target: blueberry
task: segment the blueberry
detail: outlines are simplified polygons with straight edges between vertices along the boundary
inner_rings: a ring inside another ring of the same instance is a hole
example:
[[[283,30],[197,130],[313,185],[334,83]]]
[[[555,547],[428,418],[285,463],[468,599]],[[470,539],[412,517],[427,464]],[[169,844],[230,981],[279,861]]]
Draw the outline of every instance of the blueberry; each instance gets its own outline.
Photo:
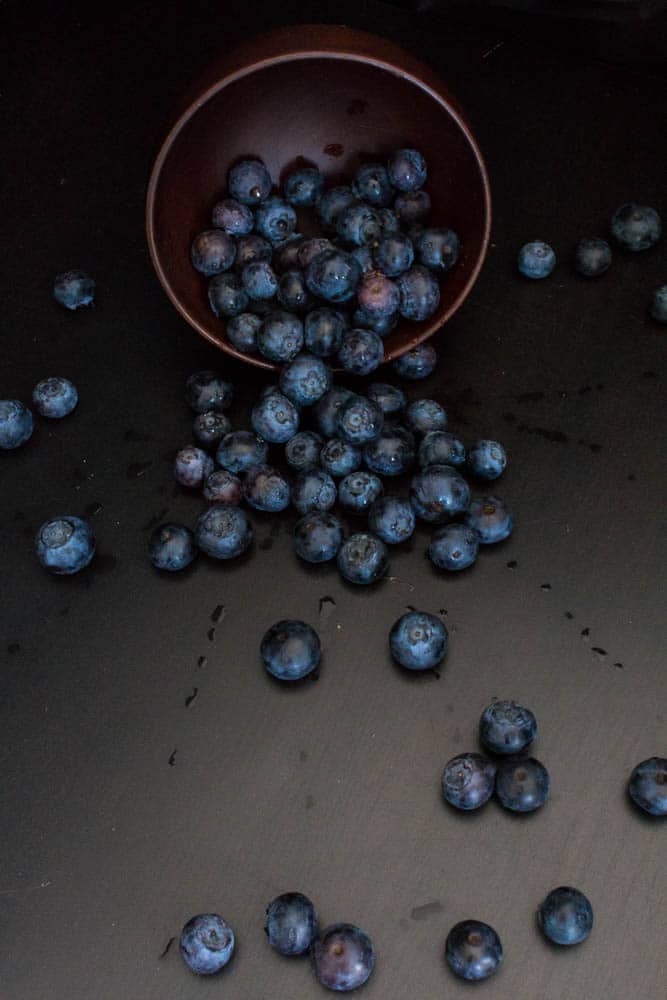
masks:
[[[265,464],[251,466],[246,473],[242,489],[244,499],[254,509],[272,513],[283,510],[289,505],[291,497],[291,489],[290,485],[281,472],[270,466]]]
[[[384,349],[382,341],[379,335],[372,331],[359,328],[355,328],[345,333],[338,354],[338,361],[345,370],[351,374],[362,376],[370,374],[384,361]]]
[[[384,235],[373,249],[373,261],[375,265],[382,273],[391,278],[395,278],[409,269],[414,261],[414,249],[411,241],[405,234],[399,233]]]
[[[467,920],[456,924],[449,932],[446,942],[445,956],[447,963],[454,974],[465,980],[477,981],[486,979],[499,970],[503,957],[503,948],[496,932],[490,925],[474,920]]]
[[[318,919],[312,902],[303,894],[296,892],[289,892],[276,897],[267,907],[265,929],[270,945],[283,956],[301,955],[308,951],[318,935]]]
[[[357,201],[356,195],[349,186],[339,186],[324,192],[317,203],[317,209],[320,220],[324,228],[330,230],[335,230],[337,219],[341,212],[350,205]]]
[[[276,391],[258,401],[252,409],[251,422],[254,430],[263,439],[271,443],[285,443],[298,432],[299,422],[299,416],[298,411],[291,401],[281,393]]]
[[[355,310],[353,316],[353,323],[355,327],[373,331],[382,338],[386,337],[397,325],[399,318],[398,312],[392,313],[391,315],[384,317],[373,316],[364,309],[358,306]]]
[[[306,280],[308,287],[312,293],[334,303],[338,303],[346,301],[354,295],[360,278],[361,272],[358,262],[349,254],[343,251],[335,249],[318,253],[309,263],[306,270]]]
[[[370,509],[368,521],[369,529],[388,545],[399,544],[409,539],[414,532],[416,520],[414,512],[408,500],[397,496],[387,495],[376,500]]]
[[[273,253],[271,244],[264,238],[256,234],[250,234],[239,238],[236,240],[236,252],[235,269],[239,274],[249,263],[263,261],[271,262]]]
[[[370,246],[355,246],[349,251],[359,265],[362,277],[374,270],[374,266],[372,252]]]
[[[288,465],[295,470],[300,471],[315,467],[319,464],[319,455],[324,442],[320,435],[311,431],[300,431],[291,438],[285,445],[285,457]]]
[[[236,506],[240,505],[242,494],[242,487],[240,479],[226,469],[219,469],[208,476],[204,484],[202,492],[204,498],[210,503],[224,503]]]
[[[304,242],[304,237],[299,234],[292,234],[288,238],[273,245],[273,253],[272,262],[274,269],[278,274],[282,274],[287,271],[296,269],[299,265],[298,254],[300,248]]]
[[[337,431],[337,413],[342,404],[353,395],[352,391],[342,386],[334,385],[315,406],[314,413],[318,428],[323,435],[327,438],[333,437]]]
[[[220,972],[230,960],[234,951],[235,943],[234,933],[230,925],[218,914],[200,914],[190,919],[183,928],[180,936],[179,945],[182,958],[191,971],[200,975],[210,975]]]
[[[337,416],[337,430],[342,439],[356,446],[361,446],[375,439],[381,432],[384,421],[384,415],[379,406],[367,397],[354,394],[339,408]]]
[[[167,523],[159,526],[152,532],[149,543],[148,550],[150,560],[154,567],[160,570],[171,571],[179,571],[191,564],[195,557],[197,552],[192,531],[181,524]]]
[[[254,217],[252,211],[247,206],[232,198],[226,198],[215,204],[212,213],[212,223],[213,227],[234,236],[243,236],[251,233],[254,225]]]
[[[294,529],[294,545],[297,555],[306,562],[313,563],[325,562],[335,558],[342,543],[343,536],[341,523],[337,517],[327,511],[313,511],[300,519]]]
[[[443,407],[435,400],[422,398],[414,401],[407,407],[405,420],[408,426],[413,432],[424,435],[434,431],[444,431],[447,425],[447,416]]]
[[[294,233],[297,221],[295,209],[288,203],[278,196],[270,196],[255,212],[255,228],[259,234],[273,243],[282,241]]]
[[[32,435],[34,423],[32,411],[18,400],[0,399],[0,450],[9,450],[19,447],[27,442]]]
[[[416,191],[424,185],[427,177],[427,169],[425,161],[421,153],[416,150],[403,148],[393,152],[388,161],[388,174],[391,184],[401,192],[407,192]]]
[[[382,237],[382,229],[380,219],[376,211],[368,205],[362,202],[355,202],[343,210],[338,216],[336,224],[336,230],[341,239],[348,243],[363,246],[375,243]]]
[[[254,300],[260,299],[265,300],[271,299],[275,296],[278,289],[278,281],[271,265],[265,261],[255,261],[246,265],[241,273],[241,279],[245,290],[249,297]]]
[[[387,170],[382,164],[368,163],[359,167],[351,187],[358,198],[375,208],[387,207],[391,202],[395,192],[389,180]]]
[[[185,398],[188,405],[197,413],[203,413],[210,410],[223,411],[229,408],[233,399],[234,390],[232,384],[224,379],[216,372],[206,370],[195,373],[188,378],[186,382]]]
[[[389,634],[390,653],[396,662],[407,669],[417,671],[435,668],[445,657],[448,646],[448,632],[442,621],[430,613],[418,611],[410,611],[401,616],[393,625]]]
[[[575,248],[573,259],[573,266],[576,272],[587,277],[598,277],[607,271],[612,261],[612,254],[610,246],[605,240],[597,238],[583,238],[578,241]]]
[[[439,273],[445,273],[452,269],[458,260],[460,252],[460,243],[458,235],[452,230],[448,228],[427,228],[420,235],[416,243],[416,252],[420,264]]]
[[[613,237],[622,248],[634,252],[648,249],[657,243],[660,238],[662,228],[660,216],[652,207],[639,205],[635,203],[627,203],[618,208],[612,217],[611,224],[611,232]]]
[[[593,924],[593,910],[590,902],[584,894],[576,888],[560,886],[549,893],[540,905],[537,912],[538,922],[545,936],[557,945],[575,945],[584,941],[590,934]]]
[[[231,422],[227,416],[217,411],[210,410],[196,415],[193,425],[193,432],[196,439],[205,447],[219,444],[223,437],[231,431]]]
[[[472,529],[460,524],[448,524],[437,530],[432,537],[428,550],[428,555],[432,562],[437,568],[450,571],[458,571],[469,567],[475,562],[478,554],[479,540],[476,532]]]
[[[66,515],[44,522],[36,535],[36,554],[41,565],[56,575],[71,575],[85,568],[92,560],[95,550],[95,539],[91,527],[85,520],[73,515]]]
[[[262,325],[261,317],[249,312],[243,312],[229,319],[226,328],[227,338],[236,349],[245,353],[255,352],[257,348],[257,336]]]
[[[375,953],[371,940],[365,932],[358,927],[345,923],[339,923],[326,928],[314,942],[311,951],[312,962],[317,981],[323,986],[331,990],[343,992],[355,990],[368,980],[373,971],[375,963]]]
[[[478,533],[480,544],[492,544],[503,540],[511,534],[513,527],[513,517],[502,499],[494,496],[474,498],[465,517],[465,523]]]
[[[229,318],[244,312],[248,308],[249,298],[240,278],[237,274],[227,272],[213,276],[208,284],[208,298],[210,306],[215,316],[219,318]]]
[[[553,272],[556,262],[555,252],[548,244],[540,240],[536,240],[525,244],[518,253],[518,268],[521,274],[530,279],[541,279],[547,277]]]
[[[667,284],[657,287],[653,293],[649,310],[651,317],[659,323],[667,324]]]
[[[216,455],[216,462],[225,469],[234,474],[245,472],[250,466],[265,463],[268,453],[268,446],[265,441],[250,431],[241,430],[228,433],[219,444]]]
[[[370,533],[361,532],[352,535],[344,541],[338,552],[337,559],[338,568],[341,574],[348,582],[363,585],[369,585],[379,580],[386,573],[388,566],[387,550],[383,541]]]
[[[283,273],[278,284],[278,301],[286,310],[297,312],[304,311],[312,306],[313,302],[312,297],[307,287],[304,274],[300,271],[295,269]]]
[[[434,275],[426,267],[415,265],[408,270],[404,272],[396,279],[400,294],[400,314],[405,318],[415,322],[422,321],[433,315],[439,306],[440,298],[440,292],[438,282]]]
[[[469,471],[475,478],[487,481],[493,480],[499,477],[505,469],[507,462],[506,452],[502,445],[496,441],[483,439],[478,441],[469,451],[467,457],[467,464]]]
[[[266,317],[257,337],[257,345],[260,352],[268,359],[275,362],[288,362],[294,359],[303,346],[303,323],[295,314],[280,310],[274,310]]]
[[[214,463],[211,457],[201,448],[194,446],[187,446],[177,452],[174,462],[174,477],[181,485],[192,488],[201,487],[204,481],[214,470]]]
[[[450,465],[457,468],[464,464],[466,455],[464,446],[461,441],[449,432],[433,430],[427,433],[419,445],[418,459],[420,467],[424,469],[432,465]]]
[[[305,346],[312,353],[320,357],[329,357],[337,353],[342,341],[343,334],[347,327],[347,323],[342,313],[328,307],[322,307],[310,311],[305,318],[304,329]]]
[[[71,270],[57,276],[54,283],[53,294],[56,301],[69,310],[73,310],[93,304],[95,291],[95,282],[80,270]]]
[[[289,364],[284,367],[281,373],[279,382],[282,392],[298,407],[304,407],[311,406],[323,397],[330,389],[332,385],[332,374],[330,368],[322,359],[307,353],[301,353]]]
[[[389,208],[378,208],[377,212],[380,222],[382,230],[382,237],[383,239],[389,236],[399,234],[400,232],[400,223],[393,209]]]
[[[333,477],[343,477],[360,468],[362,460],[361,450],[350,443],[337,438],[331,438],[320,451],[320,465]]]
[[[415,444],[413,435],[405,428],[397,427],[387,427],[372,441],[365,446],[363,456],[366,467],[377,474],[384,476],[399,476],[410,470],[414,463],[415,453]]]
[[[324,177],[318,169],[313,167],[305,167],[294,171],[287,176],[284,185],[285,198],[292,206],[314,206],[322,193],[324,185]]]
[[[228,175],[228,190],[230,195],[244,205],[255,206],[269,197],[272,185],[270,175],[263,163],[256,159],[242,160],[231,168]]]
[[[643,761],[634,768],[630,777],[628,787],[629,795],[637,806],[647,813],[654,816],[667,816],[667,758],[653,757]]]
[[[397,387],[383,383],[371,383],[367,389],[367,396],[377,404],[386,416],[390,416],[399,413],[406,405],[406,400],[405,395],[402,390]]]
[[[383,491],[383,486],[379,477],[372,473],[363,470],[359,470],[345,476],[339,485],[339,499],[342,507],[348,514],[363,515],[367,513],[375,501],[379,498]]]
[[[515,812],[528,812],[536,810],[547,801],[550,788],[550,779],[547,769],[535,758],[518,758],[513,757],[499,762],[496,777],[496,794],[501,804],[506,808]]]
[[[394,211],[401,224],[406,228],[416,224],[423,223],[428,219],[431,211],[431,198],[425,190],[417,190],[399,194],[396,198],[394,204]]]
[[[357,290],[357,299],[360,307],[366,311],[371,318],[384,319],[395,314],[398,310],[400,302],[400,292],[397,284],[389,278],[378,272],[374,271],[363,276]]]
[[[479,728],[480,739],[485,748],[495,754],[506,755],[521,753],[527,749],[537,736],[537,724],[534,714],[528,709],[513,701],[507,700],[499,700],[491,703],[484,711],[480,719]]]
[[[291,681],[298,680],[311,673],[319,666],[321,655],[320,641],[317,632],[307,623],[297,620],[281,620],[272,626],[265,634],[261,643],[260,652],[265,668],[275,677],[281,680]]]
[[[292,502],[297,511],[302,515],[315,511],[327,511],[333,507],[337,498],[337,489],[331,475],[322,469],[312,468],[303,471],[298,474],[294,484]]]
[[[226,271],[233,265],[236,254],[236,245],[234,241],[227,233],[220,229],[212,229],[200,233],[194,239],[191,248],[191,261],[194,268],[202,274],[208,277],[216,275]]]
[[[314,258],[325,251],[330,251],[336,249],[333,243],[328,238],[322,237],[315,237],[304,240],[299,248],[297,256],[298,264],[301,268],[307,268]]]
[[[430,523],[441,524],[465,511],[470,503],[470,490],[466,481],[456,470],[446,465],[431,465],[414,476],[410,485],[410,500],[418,517]]]
[[[494,792],[496,765],[481,754],[472,752],[455,756],[447,762],[443,771],[441,781],[443,797],[451,805],[462,810],[474,810],[485,804],[491,797]]]
[[[252,528],[244,511],[237,506],[226,504],[216,504],[209,507],[200,514],[196,522],[194,533],[198,548],[210,557],[222,560],[234,558],[242,554],[250,546],[253,536]]]

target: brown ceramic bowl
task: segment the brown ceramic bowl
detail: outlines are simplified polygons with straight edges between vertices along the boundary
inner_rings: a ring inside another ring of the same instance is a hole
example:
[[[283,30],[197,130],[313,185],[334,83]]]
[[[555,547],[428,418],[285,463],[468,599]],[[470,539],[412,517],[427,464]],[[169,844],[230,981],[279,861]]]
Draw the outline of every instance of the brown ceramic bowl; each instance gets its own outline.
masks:
[[[207,300],[205,279],[192,268],[188,254],[194,235],[210,226],[211,205],[223,195],[229,166],[245,156],[262,158],[276,182],[301,157],[324,172],[328,184],[349,181],[361,162],[385,158],[390,151],[401,146],[417,147],[426,157],[429,173],[426,187],[433,201],[432,223],[453,227],[462,239],[462,256],[454,269],[442,279],[440,308],[429,320],[417,324],[403,319],[385,342],[385,360],[391,360],[432,335],[454,314],[469,292],[481,268],[489,239],[491,208],[489,185],[482,156],[461,111],[434,72],[388,40],[343,26],[300,25],[258,36],[212,65],[183,103],[183,109],[162,144],[149,180],[146,211],[147,238],[154,267],[169,298],[188,323],[213,344],[238,358],[268,369],[277,367],[259,357],[240,353],[227,341],[225,323],[212,314]]]

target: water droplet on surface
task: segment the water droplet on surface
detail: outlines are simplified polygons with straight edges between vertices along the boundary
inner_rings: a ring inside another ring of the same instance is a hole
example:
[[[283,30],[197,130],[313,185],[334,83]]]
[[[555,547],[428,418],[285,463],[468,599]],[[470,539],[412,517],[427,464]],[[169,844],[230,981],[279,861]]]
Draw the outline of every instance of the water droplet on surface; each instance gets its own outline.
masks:
[[[226,613],[226,608],[224,604],[218,604],[215,608],[211,614],[211,621],[217,624],[225,617]]]
[[[195,686],[192,691],[192,694],[186,697],[185,702],[185,707],[187,708],[190,706],[197,696],[199,689]]]

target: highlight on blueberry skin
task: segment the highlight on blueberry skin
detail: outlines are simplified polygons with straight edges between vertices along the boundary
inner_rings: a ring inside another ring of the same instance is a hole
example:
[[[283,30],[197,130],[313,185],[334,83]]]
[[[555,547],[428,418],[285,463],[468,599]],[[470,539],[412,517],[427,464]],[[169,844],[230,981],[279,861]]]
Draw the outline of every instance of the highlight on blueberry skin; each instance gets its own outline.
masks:
[[[463,524],[453,523],[439,528],[432,537],[427,552],[432,563],[439,569],[451,572],[463,570],[474,564],[477,558],[479,545],[479,539],[476,532]]]
[[[652,816],[667,816],[667,758],[652,757],[643,761],[636,766],[631,773],[628,785],[628,792],[633,802],[642,810]]]
[[[74,515],[65,515],[45,522],[39,529],[36,539],[36,554],[41,565],[55,575],[73,575],[88,566],[95,554],[95,539],[91,527],[85,520]]]
[[[183,570],[192,563],[197,553],[193,533],[186,527],[180,524],[166,523],[155,528],[150,537],[148,548],[148,552],[151,563],[156,569],[171,572]]]
[[[502,806],[514,812],[526,813],[534,811],[544,805],[548,798],[550,789],[550,776],[544,765],[535,758],[512,758],[499,761],[497,768],[495,793]]]
[[[243,236],[251,233],[254,226],[254,217],[249,207],[232,198],[225,198],[214,205],[211,218],[213,227],[234,236]]]
[[[447,653],[448,645],[448,632],[443,622],[438,617],[426,612],[412,611],[404,614],[393,625],[389,635],[389,644],[392,657],[399,664],[410,671],[419,671],[433,669],[441,663]]]
[[[481,480],[490,481],[497,479],[505,470],[507,463],[507,456],[502,444],[493,440],[483,439],[476,442],[468,452],[467,459],[467,465],[470,473],[476,478]]]
[[[464,518],[466,524],[477,532],[481,544],[494,544],[503,540],[509,536],[513,529],[513,516],[502,499],[495,496],[488,496],[473,499]]]
[[[225,414],[212,410],[197,415],[194,420],[193,425],[193,433],[198,442],[205,447],[210,447],[219,443],[225,435],[231,432],[231,422]]]
[[[280,392],[276,391],[258,400],[251,412],[251,422],[254,430],[265,441],[272,443],[286,443],[299,429],[299,414],[297,409],[291,401]]]
[[[375,964],[375,951],[370,937],[360,928],[347,923],[338,923],[325,928],[314,942],[311,951],[312,964],[316,979],[323,986],[334,991],[345,992],[354,990],[362,986],[372,974]]]
[[[341,346],[338,353],[338,360],[343,369],[353,375],[364,376],[369,374],[377,368],[384,360],[384,349],[382,340],[378,334],[371,330],[356,328],[344,333]]]
[[[252,528],[244,511],[236,506],[225,504],[215,504],[203,511],[197,519],[194,532],[196,542],[199,549],[212,558],[222,560],[236,558],[248,549],[253,539]]]
[[[442,794],[446,802],[458,809],[468,811],[478,809],[487,802],[493,794],[495,785],[496,765],[481,754],[473,752],[458,755],[449,760],[445,766],[441,779]]]
[[[293,206],[315,206],[323,190],[324,184],[324,177],[318,169],[313,167],[304,167],[291,172],[286,178],[284,184],[285,199]]]
[[[421,343],[412,348],[394,361],[392,367],[398,376],[408,381],[420,380],[429,376],[435,369],[437,362],[437,354],[434,347],[427,343]]]
[[[0,450],[12,450],[21,446],[29,440],[33,432],[34,423],[32,411],[18,400],[8,399],[1,399],[0,404]]]
[[[315,510],[322,511],[330,510],[335,504],[337,497],[337,488],[330,474],[320,468],[311,468],[298,473],[294,483],[292,498],[293,505],[299,513],[303,515]]]
[[[418,455],[418,464],[423,470],[432,465],[448,465],[457,468],[463,465],[466,459],[465,447],[461,441],[448,431],[434,430],[426,433],[419,446]]]
[[[401,389],[386,383],[371,383],[367,388],[366,395],[378,405],[383,412],[385,416],[395,415],[401,412],[406,406],[406,399],[405,395]]]
[[[272,185],[269,172],[261,161],[254,159],[241,161],[231,168],[228,174],[228,189],[230,196],[245,205],[253,207],[258,205],[269,197]]]
[[[210,504],[217,503],[223,503],[238,506],[242,498],[242,485],[240,479],[226,469],[219,469],[210,474],[205,481],[202,491],[202,495]]]
[[[662,227],[660,216],[654,208],[630,202],[620,206],[614,213],[611,220],[611,233],[618,244],[625,250],[636,252],[648,249],[657,243],[661,237]]]
[[[316,564],[329,561],[335,558],[342,543],[343,537],[342,525],[338,518],[329,511],[313,511],[300,519],[294,527],[294,548],[297,555],[306,562]]]
[[[246,473],[242,488],[243,496],[247,503],[255,509],[267,512],[277,512],[283,510],[289,505],[291,497],[291,489],[290,485],[281,472],[268,465],[257,465],[249,468]]]
[[[319,931],[317,914],[312,902],[304,894],[297,892],[290,892],[279,895],[268,906],[266,911],[265,932],[272,947],[282,955],[287,956],[301,955],[308,952]]]
[[[191,261],[194,268],[200,273],[208,277],[216,275],[226,271],[233,265],[236,254],[236,245],[232,238],[222,229],[212,229],[200,233],[194,238],[191,248]]]
[[[416,191],[424,185],[427,177],[427,166],[423,156],[419,151],[407,148],[395,150],[390,156],[387,166],[389,180],[393,186],[402,192]]]
[[[528,749],[537,736],[537,721],[532,711],[512,700],[496,700],[485,709],[480,718],[479,729],[480,740],[486,749],[495,754],[502,755],[511,755],[521,753]]]
[[[280,387],[285,396],[297,407],[308,407],[320,400],[330,389],[332,385],[332,375],[331,370],[323,360],[314,355],[304,352],[297,355],[295,359],[284,367],[280,375],[279,382]]]
[[[410,500],[418,518],[430,523],[440,524],[466,511],[470,502],[470,489],[464,478],[454,469],[446,465],[431,465],[414,476],[410,485]]]
[[[339,571],[345,580],[351,583],[361,585],[370,585],[381,579],[385,574],[388,568],[387,550],[383,541],[377,537],[367,532],[359,532],[346,539],[339,550],[337,556],[337,563]]]
[[[656,321],[663,324],[667,324],[667,283],[655,289],[652,296],[649,307],[649,312],[652,318]]]
[[[537,913],[538,923],[546,938],[557,945],[569,946],[579,944],[589,937],[593,924],[593,911],[590,901],[580,890],[566,886],[560,886],[551,891],[539,906]]]
[[[182,929],[179,941],[180,953],[185,963],[191,971],[199,975],[212,975],[221,971],[229,962],[233,954],[235,946],[235,937],[231,926],[218,914],[201,914],[191,918]]]
[[[57,303],[72,311],[93,304],[95,292],[95,281],[85,274],[82,270],[74,269],[58,275],[55,280],[53,290],[53,295]]]
[[[268,446],[266,441],[249,431],[241,430],[231,432],[224,436],[219,445],[216,454],[216,461],[223,468],[234,474],[238,474],[244,472],[253,465],[262,464],[266,461],[268,454]]]
[[[460,239],[454,230],[444,227],[425,228],[416,241],[416,255],[420,264],[432,270],[443,274],[451,270],[458,261],[460,254]]]
[[[612,252],[608,242],[600,238],[582,238],[576,244],[573,257],[573,268],[579,274],[585,277],[599,277],[609,269],[612,261]]]
[[[302,312],[313,305],[312,297],[307,287],[304,273],[299,270],[293,269],[284,272],[281,276],[278,285],[277,297],[280,304],[288,311]]]
[[[400,314],[406,319],[417,322],[425,320],[434,314],[438,308],[440,301],[440,289],[437,279],[429,269],[421,265],[413,265],[410,269],[402,273],[396,280],[400,295]]]
[[[320,665],[321,653],[320,641],[316,631],[308,623],[298,620],[285,619],[274,624],[265,634],[261,643],[260,654],[266,670],[279,680],[292,681],[301,679],[314,671]]]
[[[359,515],[364,515],[368,512],[372,505],[381,495],[383,491],[383,484],[377,475],[363,470],[359,470],[348,475],[341,480],[339,487],[339,500],[342,507],[348,514]]]
[[[52,419],[60,419],[72,412],[78,403],[78,392],[72,382],[62,377],[53,376],[41,381],[33,388],[32,401],[35,408],[40,415]]]
[[[211,457],[201,448],[189,445],[178,451],[175,457],[173,470],[176,481],[183,486],[191,488],[199,488],[214,470],[214,463]]]
[[[189,406],[197,413],[204,413],[211,410],[218,412],[222,412],[229,408],[232,402],[234,393],[232,384],[215,372],[206,370],[195,373],[189,377],[186,383],[185,399]]]
[[[445,958],[452,972],[460,978],[470,981],[478,981],[485,980],[498,971],[503,959],[503,948],[498,935],[492,927],[485,923],[475,920],[467,920],[456,924],[449,932],[445,948]]]
[[[549,276],[554,270],[556,263],[556,256],[554,250],[545,241],[537,240],[525,244],[519,251],[517,262],[518,268],[521,274],[530,279],[542,279]]]
[[[368,469],[379,475],[388,476],[396,476],[404,474],[413,467],[415,455],[415,443],[413,434],[405,428],[398,426],[388,426],[376,437],[365,446],[363,454],[364,463]]]
[[[368,523],[369,529],[387,545],[399,544],[409,539],[415,531],[416,520],[413,508],[407,499],[391,495],[386,495],[377,499],[373,504],[369,512]]]

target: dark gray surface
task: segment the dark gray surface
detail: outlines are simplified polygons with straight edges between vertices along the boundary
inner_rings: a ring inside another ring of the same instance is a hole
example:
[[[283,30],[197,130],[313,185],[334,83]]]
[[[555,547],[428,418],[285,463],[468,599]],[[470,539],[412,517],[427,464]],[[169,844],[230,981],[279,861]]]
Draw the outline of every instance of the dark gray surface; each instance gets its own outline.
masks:
[[[383,4],[282,6],[273,21],[322,17],[384,31],[435,65],[469,112],[490,168],[495,204],[493,247],[472,297],[439,338],[442,359],[436,375],[413,391],[440,399],[463,437],[498,436],[510,449],[510,467],[497,489],[516,511],[516,535],[459,578],[436,576],[425,560],[426,530],[392,559],[389,579],[370,591],[343,586],[334,568],[308,572],[291,553],[291,516],[257,518],[253,557],[222,567],[205,560],[179,579],[157,578],[144,555],[150,525],[160,516],[192,522],[200,501],[173,487],[165,455],[189,439],[190,414],[182,400],[183,379],[197,368],[219,365],[233,376],[242,401],[233,413],[239,425],[258,378],[202,346],[171,308],[151,273],[142,228],[144,186],[153,152],[174,100],[208,56],[268,22],[240,4],[142,5],[98,15],[11,13],[8,84],[2,100],[4,143],[3,356],[0,394],[28,399],[35,381],[52,373],[75,380],[82,400],[71,419],[41,426],[25,450],[0,457],[3,850],[0,889],[0,993],[4,1000],[232,997],[288,1000],[321,995],[306,963],[272,955],[261,931],[265,904],[278,892],[297,888],[312,896],[324,921],[358,921],[376,942],[377,968],[363,995],[388,1000],[469,996],[443,965],[444,938],[452,923],[471,916],[494,924],[505,946],[505,967],[484,992],[498,1000],[658,998],[666,982],[665,824],[642,818],[625,800],[625,779],[639,759],[667,752],[664,670],[665,333],[644,314],[650,290],[665,279],[665,247],[617,260],[599,284],[574,277],[565,261],[578,234],[604,232],[612,209],[633,197],[665,213],[664,81],[647,73],[571,62],[464,32],[453,35]],[[493,696],[517,698],[535,710],[541,731],[534,752],[551,770],[554,794],[541,813],[517,819],[492,803],[471,817],[446,810],[439,796],[439,771],[450,755],[476,747],[476,719]],[[257,656],[264,628],[285,615],[304,618],[320,629],[325,655],[319,682],[285,690],[265,677]],[[387,630],[408,605],[446,614],[452,644],[441,678],[406,678],[388,661]],[[40,570],[31,549],[34,529],[53,514],[92,510],[100,555],[77,579],[54,579]],[[221,980],[197,981],[167,944],[193,912],[220,911],[236,928],[239,952]],[[596,910],[589,942],[566,953],[545,945],[533,915],[545,892],[563,882],[583,889]],[[53,275],[73,265],[87,269],[100,283],[96,308],[70,316],[49,299]],[[562,260],[546,283],[520,282],[513,267],[518,245],[537,236],[551,241]]]

